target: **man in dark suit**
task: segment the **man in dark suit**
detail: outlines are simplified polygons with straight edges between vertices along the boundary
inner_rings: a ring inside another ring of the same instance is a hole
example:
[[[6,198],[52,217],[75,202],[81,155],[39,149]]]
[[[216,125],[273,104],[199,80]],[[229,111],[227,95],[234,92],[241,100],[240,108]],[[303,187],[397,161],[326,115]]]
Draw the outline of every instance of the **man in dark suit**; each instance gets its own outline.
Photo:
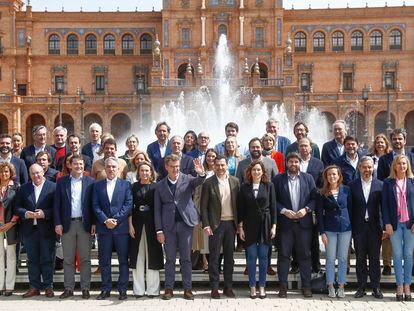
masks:
[[[101,280],[102,278],[101,292],[97,297],[98,301],[110,297],[112,286],[111,266],[112,250],[114,246],[118,255],[119,267],[119,277],[117,282],[119,294],[119,300],[123,300],[127,299],[127,291],[129,275],[128,262],[128,250],[129,234],[128,217],[132,208],[132,193],[130,183],[117,177],[119,168],[118,159],[114,157],[108,157],[105,161],[105,166],[106,178],[95,183],[93,190],[92,201],[93,210],[96,217],[96,231],[98,235],[99,245],[98,251],[99,257],[99,265],[101,269]]]
[[[366,156],[361,158],[359,165],[359,169],[361,177],[349,183],[352,198],[351,221],[356,257],[356,270],[358,285],[358,289],[354,296],[356,298],[361,298],[366,295],[365,290],[367,283],[367,278],[369,273],[371,285],[373,290],[372,294],[375,298],[382,299],[383,295],[380,289],[380,280],[381,276],[380,261],[380,253],[382,234],[382,222],[380,212],[381,206],[382,182],[373,178],[374,164],[371,157]],[[369,272],[367,268],[367,256],[369,261]]]
[[[96,123],[92,123],[89,127],[90,142],[84,145],[82,149],[82,154],[83,154],[87,156],[91,159],[92,163],[99,159],[100,158],[97,154],[101,147],[102,126],[100,124]]]
[[[202,186],[200,201],[200,205],[202,224],[205,234],[209,236],[209,275],[211,290],[211,298],[216,299],[221,298],[218,291],[219,283],[219,260],[221,248],[223,249],[224,261],[224,267],[223,271],[224,277],[224,287],[223,294],[228,297],[232,298],[236,297],[232,289],[233,277],[234,259],[233,254],[237,223],[237,197],[239,189],[239,182],[237,178],[229,175],[228,172],[227,159],[222,155],[218,155],[214,162],[214,170],[215,174],[210,178],[206,180]]]
[[[80,153],[81,149],[81,145],[80,138],[79,136],[75,134],[71,134],[68,138],[68,143],[69,151],[66,155],[65,157],[59,159],[56,169],[59,171],[61,171],[63,167],[63,163],[67,160],[65,159],[70,155],[77,155]],[[92,161],[90,157],[86,155],[82,154],[82,156],[84,163],[84,169],[90,173],[92,168]]]
[[[204,182],[205,176],[204,167],[197,158],[193,160],[196,173],[198,177],[184,174],[180,172],[180,158],[176,155],[172,154],[165,157],[165,166],[168,173],[167,177],[163,178],[156,186],[154,202],[155,226],[158,241],[163,244],[166,256],[165,271],[165,292],[162,297],[165,301],[172,298],[175,279],[175,268],[177,247],[180,254],[180,260],[182,279],[184,290],[184,298],[188,300],[193,300],[194,296],[192,292],[192,280],[191,252],[193,229],[199,222],[199,214],[192,200],[192,195],[195,188]]]
[[[157,174],[162,174],[163,168],[164,168],[164,164],[163,160],[165,156],[169,155],[171,152],[170,143],[168,139],[170,134],[171,130],[170,126],[165,122],[159,122],[156,126],[155,133],[158,139],[147,146],[147,153],[152,163]]]
[[[16,177],[15,181],[20,184],[25,184],[28,180],[28,172],[26,167],[24,161],[17,157],[12,154],[12,137],[7,134],[0,134],[0,162],[8,162],[14,165],[16,172]]]
[[[348,136],[344,139],[345,153],[335,160],[334,164],[340,167],[343,178],[343,184],[347,185],[353,180],[359,178],[358,163],[361,155],[358,149],[358,141],[356,137]]]
[[[279,129],[280,131],[279,125],[279,121],[276,120],[272,118],[271,118],[267,120],[266,125],[266,133],[268,133],[272,134],[275,138],[275,142],[274,149],[279,152],[281,152],[285,157],[287,148],[291,143],[291,141],[286,137],[279,135]]]
[[[48,181],[56,182],[56,178],[58,173],[58,171],[51,167],[51,163],[52,159],[50,154],[46,151],[40,151],[40,152],[36,154],[35,159],[37,164],[38,164],[42,167],[44,171],[44,175],[45,179],[50,180]]]
[[[57,183],[54,202],[54,222],[56,235],[61,236],[64,262],[64,291],[59,298],[64,299],[73,296],[75,284],[75,257],[76,249],[78,250],[80,259],[80,283],[83,299],[88,299],[90,296],[89,292],[91,276],[91,249],[92,235],[95,234],[95,221],[92,214],[91,201],[91,197],[94,181],[91,177],[83,176],[84,168],[84,162],[81,155],[73,155],[70,160],[71,166],[71,174],[62,177]]]
[[[316,189],[314,180],[312,176],[306,173],[300,172],[300,156],[296,153],[289,153],[286,159],[287,169],[283,174],[277,175],[272,179],[275,187],[278,215],[278,222],[280,238],[280,248],[278,254],[278,271],[280,287],[279,294],[280,298],[287,298],[287,285],[290,260],[293,248],[297,256],[302,283],[302,292],[305,297],[312,297],[311,284],[311,254],[310,250],[311,246],[312,226],[313,226],[312,213],[315,209],[315,205],[314,198]]]
[[[31,181],[25,184],[20,187],[16,196],[16,210],[20,218],[20,231],[22,235],[28,258],[28,272],[30,289],[21,297],[28,298],[40,295],[40,291],[45,289],[45,296],[49,298],[54,297],[53,286],[53,268],[55,257],[55,234],[53,224],[53,208],[55,188],[55,184],[47,180],[43,177],[44,173],[43,168],[37,164],[33,164],[29,169]]]
[[[187,175],[190,174],[194,176],[196,176],[197,175],[194,169],[193,158],[193,157],[187,155],[183,153],[182,154],[183,144],[183,140],[181,136],[175,135],[170,140],[171,154],[173,154],[177,155],[180,159],[180,172]],[[162,167],[160,176],[157,176],[159,180],[163,178],[168,174],[165,167]]]
[[[43,125],[39,125],[34,127],[32,131],[33,136],[34,144],[25,147],[22,151],[20,157],[25,163],[28,170],[32,164],[36,163],[35,157],[39,151],[48,151],[51,156],[51,162],[53,165],[56,154],[56,150],[52,147],[46,144],[47,132],[47,128]]]
[[[325,143],[322,149],[322,155],[321,160],[325,166],[332,165],[337,158],[341,156],[344,152],[344,140],[347,135],[346,128],[346,124],[344,120],[337,120],[333,123],[332,127],[334,135],[334,139]]]
[[[299,151],[299,146],[298,142],[300,139],[308,136],[309,130],[306,124],[302,122],[297,122],[294,126],[294,134],[297,140],[291,144],[286,148],[286,155],[293,152],[298,153]],[[319,147],[314,143],[313,142],[311,146],[312,148],[312,156],[318,159],[320,159],[320,154]]]
[[[198,158],[201,162],[202,163],[204,163],[205,157],[205,155],[209,147],[210,140],[210,136],[209,133],[203,131],[198,134],[197,139],[197,147],[192,151],[188,154],[190,156],[194,158]]]

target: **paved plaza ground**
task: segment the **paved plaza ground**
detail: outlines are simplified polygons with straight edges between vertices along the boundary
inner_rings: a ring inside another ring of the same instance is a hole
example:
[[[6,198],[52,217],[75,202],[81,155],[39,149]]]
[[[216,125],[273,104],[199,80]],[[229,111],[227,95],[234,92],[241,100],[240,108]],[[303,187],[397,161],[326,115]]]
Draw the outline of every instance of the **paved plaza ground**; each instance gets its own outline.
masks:
[[[238,299],[228,299],[212,300],[209,295],[210,291],[207,287],[199,287],[193,292],[197,295],[194,301],[187,301],[182,298],[182,292],[175,292],[175,298],[169,301],[164,301],[158,298],[152,299],[145,298],[137,299],[130,295],[126,301],[119,302],[115,291],[109,300],[98,301],[94,298],[100,293],[95,289],[91,293],[92,297],[88,300],[82,300],[78,291],[75,297],[62,301],[57,296],[62,292],[57,290],[55,298],[49,299],[42,296],[27,300],[20,298],[24,291],[20,290],[10,297],[0,296],[0,310],[50,311],[54,310],[59,311],[125,310],[145,311],[143,310],[172,311],[189,310],[193,311],[200,310],[251,310],[293,310],[298,311],[315,310],[319,311],[328,310],[384,310],[393,311],[414,310],[414,302],[396,302],[394,294],[391,290],[384,292],[385,299],[377,300],[368,294],[364,299],[353,299],[354,290],[348,290],[346,299],[331,299],[324,295],[316,295],[311,299],[303,299],[298,290],[289,293],[287,299],[278,299],[275,289],[268,291],[268,298],[263,300],[257,299],[253,300],[249,298],[247,288],[237,287],[235,291]],[[132,291],[127,292],[131,295]]]

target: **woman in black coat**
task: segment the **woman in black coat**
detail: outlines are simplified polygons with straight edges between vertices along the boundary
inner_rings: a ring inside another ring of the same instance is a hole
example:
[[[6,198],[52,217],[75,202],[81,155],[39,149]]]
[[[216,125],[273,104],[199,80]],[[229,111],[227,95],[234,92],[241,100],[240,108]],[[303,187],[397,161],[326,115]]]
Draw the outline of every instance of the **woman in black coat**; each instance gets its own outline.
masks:
[[[16,245],[19,241],[17,223],[18,217],[15,213],[14,208],[15,197],[18,185],[12,181],[16,175],[15,169],[13,165],[7,162],[2,162],[0,165],[0,238],[1,242],[0,249],[0,292],[6,296],[11,296],[14,290],[16,274]],[[3,243],[4,238],[7,242],[7,246],[4,249]],[[5,261],[7,264],[7,271],[5,271]],[[6,256],[6,262],[4,257],[4,256]]]
[[[138,181],[132,185],[133,201],[133,207],[132,214],[129,218],[129,231],[130,235],[129,256],[129,265],[132,270],[133,280],[133,290],[134,294],[137,298],[142,297],[146,293],[148,297],[154,297],[159,295],[160,287],[160,283],[159,270],[163,268],[163,254],[161,244],[157,241],[154,220],[154,209],[155,173],[152,165],[145,161],[140,163],[137,169],[138,173]],[[147,285],[145,289],[145,282]]]
[[[271,246],[271,240],[275,237],[276,225],[276,198],[273,183],[270,182],[263,164],[261,160],[253,160],[246,171],[246,182],[241,186],[237,202],[238,206],[239,236],[244,242],[247,254],[247,262],[249,279],[250,295],[252,299],[256,298],[256,263],[258,257],[259,259],[259,298],[266,298],[265,286],[266,282],[266,275],[268,264],[268,251]]]

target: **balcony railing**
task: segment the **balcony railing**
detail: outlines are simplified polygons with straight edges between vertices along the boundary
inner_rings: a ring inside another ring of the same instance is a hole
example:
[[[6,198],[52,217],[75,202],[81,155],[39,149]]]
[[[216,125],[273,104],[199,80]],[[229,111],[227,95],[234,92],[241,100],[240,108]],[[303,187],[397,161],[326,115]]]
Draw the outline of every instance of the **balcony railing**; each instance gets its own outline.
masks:
[[[283,79],[271,78],[262,78],[258,81],[260,81],[260,86],[263,87],[281,87],[284,85],[284,81]]]
[[[186,81],[185,79],[175,78],[166,78],[164,79],[163,80],[163,86],[170,87],[179,87],[186,86]]]

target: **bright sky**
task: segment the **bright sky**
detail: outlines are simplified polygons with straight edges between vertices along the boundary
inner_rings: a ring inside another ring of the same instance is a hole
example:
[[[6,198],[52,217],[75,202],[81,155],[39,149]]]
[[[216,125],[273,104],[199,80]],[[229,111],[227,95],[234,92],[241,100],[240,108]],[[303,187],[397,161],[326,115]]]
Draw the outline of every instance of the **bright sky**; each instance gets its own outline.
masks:
[[[154,7],[155,10],[161,10],[162,4],[162,0],[88,0],[31,0],[31,5],[35,11],[44,11],[46,6],[49,11],[60,11],[64,7],[65,11],[79,11],[81,6],[84,11],[98,11],[100,6],[102,11],[116,11],[119,6],[119,11],[135,11],[136,8],[141,11],[150,11]],[[329,2],[331,8],[338,7],[345,7],[348,2],[350,7],[363,7],[367,2],[369,7],[383,7],[387,1],[388,6],[399,6],[403,5],[404,0],[345,0],[341,1],[335,0],[284,0],[284,7],[290,9],[294,3],[294,9],[308,8],[310,3],[312,8],[327,8]],[[405,5],[414,5],[414,0],[405,0]]]

